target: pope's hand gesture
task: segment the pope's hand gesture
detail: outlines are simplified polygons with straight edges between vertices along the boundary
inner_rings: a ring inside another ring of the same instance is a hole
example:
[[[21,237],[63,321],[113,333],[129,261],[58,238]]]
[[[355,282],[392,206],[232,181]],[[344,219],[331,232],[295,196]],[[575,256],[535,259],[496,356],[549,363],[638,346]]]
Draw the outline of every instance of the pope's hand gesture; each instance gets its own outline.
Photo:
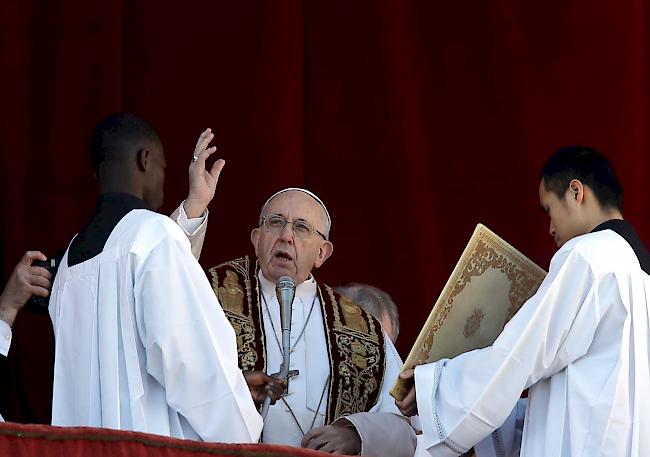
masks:
[[[192,158],[189,168],[189,193],[184,205],[185,212],[189,218],[201,217],[210,202],[214,197],[219,176],[225,164],[223,159],[216,160],[210,170],[206,170],[206,159],[217,150],[216,146],[209,147],[210,143],[214,138],[214,134],[209,127],[199,137]]]

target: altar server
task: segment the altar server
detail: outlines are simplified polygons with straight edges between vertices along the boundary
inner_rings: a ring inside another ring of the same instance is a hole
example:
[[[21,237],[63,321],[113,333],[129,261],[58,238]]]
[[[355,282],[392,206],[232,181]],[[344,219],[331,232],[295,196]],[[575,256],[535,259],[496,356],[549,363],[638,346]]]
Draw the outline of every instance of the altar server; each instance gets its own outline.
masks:
[[[449,456],[462,454],[502,424],[512,410],[524,389],[530,388],[521,447],[521,457],[588,456],[641,456],[650,453],[650,418],[646,413],[650,408],[650,345],[648,304],[650,297],[650,284],[648,252],[629,223],[622,217],[622,190],[609,162],[593,148],[569,147],[558,151],[544,164],[539,185],[540,204],[550,218],[550,231],[559,249],[552,259],[549,272],[536,294],[524,304],[492,346],[415,368],[415,386],[399,405],[404,414],[418,413],[422,432],[415,455]],[[406,378],[413,375],[412,370],[401,375]]]
[[[92,157],[102,192],[90,222],[73,240],[62,261],[52,289],[50,309],[56,340],[52,425],[103,427],[154,433],[173,437],[225,442],[257,442],[262,428],[262,420],[254,404],[245,379],[238,367],[235,336],[200,266],[192,254],[186,234],[169,218],[153,211],[162,205],[165,162],[163,149],[157,134],[145,121],[131,114],[115,114],[101,122],[93,134]],[[191,166],[214,186],[223,165],[220,160],[209,173],[204,168],[206,159],[215,149],[207,147],[213,135],[207,130],[198,141]]]

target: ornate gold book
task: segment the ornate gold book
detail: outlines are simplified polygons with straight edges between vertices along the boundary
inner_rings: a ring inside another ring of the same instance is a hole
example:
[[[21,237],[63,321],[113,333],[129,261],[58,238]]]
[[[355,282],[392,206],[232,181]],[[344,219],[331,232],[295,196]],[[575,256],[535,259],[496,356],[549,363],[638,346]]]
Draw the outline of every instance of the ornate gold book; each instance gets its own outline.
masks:
[[[526,300],[535,293],[545,276],[546,272],[482,224],[478,224],[469,242],[441,293],[405,362],[402,371],[421,364],[430,363],[445,358],[452,358],[462,353],[491,345],[505,326]],[[400,401],[410,390],[410,384],[399,379],[391,390],[391,395]]]

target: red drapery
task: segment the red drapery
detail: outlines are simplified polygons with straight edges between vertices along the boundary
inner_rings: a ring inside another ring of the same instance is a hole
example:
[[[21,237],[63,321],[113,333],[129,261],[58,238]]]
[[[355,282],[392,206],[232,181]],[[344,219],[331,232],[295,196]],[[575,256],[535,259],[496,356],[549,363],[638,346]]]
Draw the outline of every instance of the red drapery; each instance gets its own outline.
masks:
[[[236,457],[321,457],[328,454],[316,451],[286,446],[274,445],[248,444],[243,445],[207,443],[169,438],[149,434],[83,427],[74,428],[68,427],[54,427],[43,425],[26,425],[11,423],[1,423],[0,428],[0,455],[15,457],[91,457]]]
[[[284,186],[306,186],[325,200],[333,216],[334,255],[316,275],[333,286],[351,281],[371,283],[388,291],[400,306],[402,330],[398,347],[405,356],[477,222],[483,222],[545,268],[555,248],[537,201],[538,170],[546,157],[559,146],[580,143],[592,145],[611,157],[625,190],[626,217],[635,225],[646,245],[650,239],[650,197],[644,177],[650,168],[648,144],[647,8],[642,0],[623,2],[589,0],[533,2],[359,1],[224,1],[156,2],[149,0],[86,2],[67,0],[4,1],[0,8],[0,81],[3,89],[0,128],[0,245],[6,277],[25,249],[62,249],[89,215],[97,195],[88,160],[89,134],[98,120],[114,110],[134,111],[150,121],[162,137],[168,160],[165,211],[171,211],[187,192],[186,170],[197,135],[208,125],[216,131],[221,156],[228,160],[214,201],[202,263],[206,267],[250,252],[249,234],[264,198]],[[52,339],[48,316],[24,312],[15,325],[11,419],[47,422],[49,415]]]

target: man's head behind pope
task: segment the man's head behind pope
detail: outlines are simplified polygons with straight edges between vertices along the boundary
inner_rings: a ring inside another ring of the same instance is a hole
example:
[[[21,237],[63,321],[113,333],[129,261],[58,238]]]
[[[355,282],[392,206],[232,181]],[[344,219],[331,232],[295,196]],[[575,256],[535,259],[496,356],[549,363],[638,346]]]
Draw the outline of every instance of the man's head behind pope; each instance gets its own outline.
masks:
[[[276,193],[263,205],[260,215],[259,224],[251,233],[251,238],[263,276],[273,282],[277,282],[279,278],[286,275],[292,277],[295,283],[299,284],[308,279],[313,269],[318,268],[330,257],[333,251],[333,244],[328,240],[331,222],[326,208],[320,199],[310,192],[301,189],[291,188]]]

